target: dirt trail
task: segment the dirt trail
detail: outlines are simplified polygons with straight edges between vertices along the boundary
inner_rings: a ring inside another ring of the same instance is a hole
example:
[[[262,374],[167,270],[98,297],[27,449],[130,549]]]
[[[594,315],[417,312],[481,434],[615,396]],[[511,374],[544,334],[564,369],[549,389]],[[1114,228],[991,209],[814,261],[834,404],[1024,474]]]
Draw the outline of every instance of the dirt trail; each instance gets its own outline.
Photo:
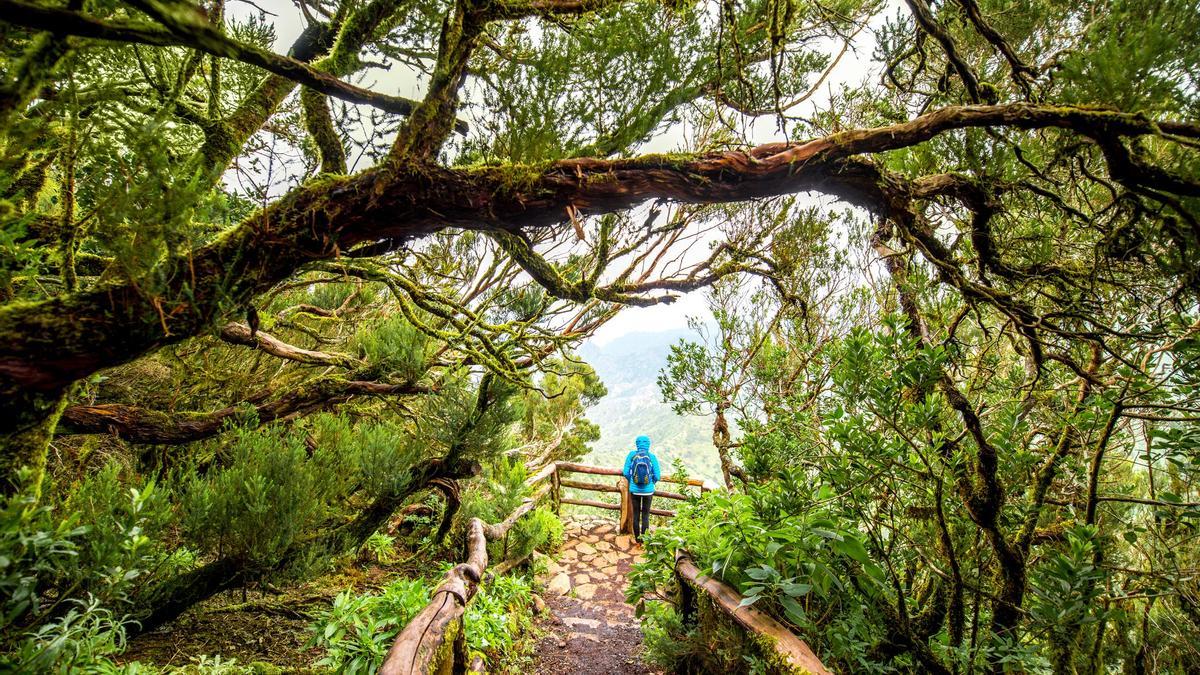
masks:
[[[595,674],[660,673],[642,662],[642,634],[632,606],[625,602],[624,595],[631,564],[641,558],[633,551],[632,536],[618,535],[612,519],[583,516],[565,520],[565,542],[557,562],[552,562],[547,574],[540,579],[549,611],[538,622],[546,633],[536,649],[533,672],[540,674]]]

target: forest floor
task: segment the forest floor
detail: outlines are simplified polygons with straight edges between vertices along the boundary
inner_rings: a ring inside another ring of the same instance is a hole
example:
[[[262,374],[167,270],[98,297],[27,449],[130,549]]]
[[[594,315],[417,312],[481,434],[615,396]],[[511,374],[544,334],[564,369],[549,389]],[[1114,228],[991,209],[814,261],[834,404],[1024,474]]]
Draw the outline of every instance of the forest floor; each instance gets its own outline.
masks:
[[[642,559],[630,536],[617,534],[613,518],[574,514],[564,518],[564,543],[555,560],[546,560],[546,572],[538,577],[547,609],[537,620],[538,641],[529,673],[553,675],[655,674],[662,672],[643,663],[641,625],[624,596],[632,564]],[[380,589],[393,579],[417,576],[420,572],[406,564],[391,566],[359,561],[312,581],[287,588],[283,593],[224,593],[196,607],[172,623],[131,640],[119,663],[138,661],[159,666],[183,666],[201,661],[214,665],[236,659],[237,665],[268,664],[288,673],[321,672],[312,666],[322,651],[307,644],[312,623],[327,608],[338,591],[350,589],[357,594]]]
[[[129,642],[127,650],[117,659],[119,663],[139,662],[159,666],[185,666],[202,660],[207,663],[235,661],[238,665],[269,664],[288,673],[321,672],[311,666],[322,654],[320,649],[307,644],[311,636],[310,626],[329,606],[338,592],[349,589],[356,593],[374,592],[396,578],[410,578],[418,573],[409,566],[360,563],[344,566],[331,573],[276,593],[251,590],[244,597],[240,591],[224,593],[199,605],[160,629],[140,635]]]
[[[547,572],[541,579],[548,610],[538,622],[543,635],[535,651],[532,673],[555,675],[575,674],[594,675],[655,673],[661,672],[643,663],[642,655],[642,634],[632,606],[625,602],[624,596],[631,565],[641,560],[631,536],[617,534],[615,522],[611,518],[576,516],[565,521],[565,541],[556,562],[549,562]]]

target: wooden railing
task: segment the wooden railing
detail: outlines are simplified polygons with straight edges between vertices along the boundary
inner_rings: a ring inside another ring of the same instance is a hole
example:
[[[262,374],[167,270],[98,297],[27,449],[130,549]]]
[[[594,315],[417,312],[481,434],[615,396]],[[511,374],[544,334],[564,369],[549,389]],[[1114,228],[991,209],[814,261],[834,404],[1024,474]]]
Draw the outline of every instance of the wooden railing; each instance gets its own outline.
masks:
[[[468,664],[463,623],[464,610],[487,575],[498,575],[519,564],[521,560],[509,559],[488,571],[487,542],[503,539],[514,524],[524,515],[533,510],[542,499],[550,497],[556,513],[560,504],[571,504],[620,511],[621,533],[631,533],[633,517],[627,482],[617,469],[562,462],[548,464],[526,480],[526,486],[534,492],[502,522],[492,526],[475,517],[469,522],[466,536],[467,560],[450,570],[432,594],[430,601],[399,634],[379,672],[384,675],[420,675],[482,670],[483,666],[480,659]],[[562,488],[620,494],[620,505],[595,500],[564,498]],[[564,472],[618,477],[613,485],[600,483],[563,479]],[[660,482],[699,487],[702,493],[709,489],[701,481],[664,476]],[[686,495],[657,489],[654,497],[685,501]],[[651,514],[673,517],[675,512],[652,508]]]
[[[526,499],[502,523],[490,525],[477,518],[470,519],[466,536],[467,560],[451,569],[433,592],[429,603],[413,617],[397,637],[379,672],[385,675],[407,675],[461,672],[464,665],[473,672],[483,665],[477,661],[467,665],[463,617],[466,606],[475,594],[488,566],[487,542],[502,539],[521,517],[535,508],[539,502],[551,492],[551,486],[539,486],[549,475],[543,470],[528,479],[525,486],[534,489],[532,496]],[[510,568],[521,562],[512,560],[501,563],[497,568]]]
[[[632,534],[633,522],[632,506],[627,481],[618,469],[563,462],[552,464],[552,491],[556,496],[556,503],[577,505],[619,511],[620,534]],[[620,498],[620,504],[612,504],[596,500],[565,498],[561,496],[561,488],[568,488],[607,493],[617,493]],[[617,477],[617,481],[612,484],[571,480],[562,477],[561,473],[577,473]],[[662,476],[658,483],[664,483],[698,487],[701,494],[710,489],[700,480],[679,478],[672,476]],[[682,501],[688,499],[686,495],[656,488],[654,497]],[[659,508],[651,508],[650,514],[666,517],[674,517],[675,512]]]
[[[763,639],[757,642],[764,648],[772,650],[786,672],[807,673],[814,675],[832,675],[805,642],[773,618],[751,606],[742,606],[743,597],[736,590],[720,581],[702,574],[686,552],[681,551],[676,556],[675,567],[680,589],[680,613],[685,626],[694,625],[697,619],[698,605],[695,594],[700,591],[707,595],[714,609],[731,619],[749,633]]]

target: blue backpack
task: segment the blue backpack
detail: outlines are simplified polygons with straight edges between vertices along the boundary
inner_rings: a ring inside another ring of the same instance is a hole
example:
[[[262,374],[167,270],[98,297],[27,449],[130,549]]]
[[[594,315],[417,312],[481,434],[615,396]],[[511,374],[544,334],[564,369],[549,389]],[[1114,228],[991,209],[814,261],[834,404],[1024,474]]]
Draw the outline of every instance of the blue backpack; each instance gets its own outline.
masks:
[[[631,464],[631,476],[634,484],[640,487],[644,487],[650,484],[653,471],[651,460],[648,453],[644,452],[638,452],[634,457]]]

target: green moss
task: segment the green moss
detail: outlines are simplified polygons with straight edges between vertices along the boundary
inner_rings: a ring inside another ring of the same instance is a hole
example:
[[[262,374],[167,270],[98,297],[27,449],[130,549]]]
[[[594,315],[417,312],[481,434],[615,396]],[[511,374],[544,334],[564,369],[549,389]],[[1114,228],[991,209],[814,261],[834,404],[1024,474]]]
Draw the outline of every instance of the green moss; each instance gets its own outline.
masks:
[[[65,392],[57,393],[46,393],[23,391],[14,396],[8,397],[6,417],[0,430],[0,475],[4,494],[10,494],[23,487],[29,489],[35,498],[40,497],[41,486],[45,476],[48,450],[72,388]]]

